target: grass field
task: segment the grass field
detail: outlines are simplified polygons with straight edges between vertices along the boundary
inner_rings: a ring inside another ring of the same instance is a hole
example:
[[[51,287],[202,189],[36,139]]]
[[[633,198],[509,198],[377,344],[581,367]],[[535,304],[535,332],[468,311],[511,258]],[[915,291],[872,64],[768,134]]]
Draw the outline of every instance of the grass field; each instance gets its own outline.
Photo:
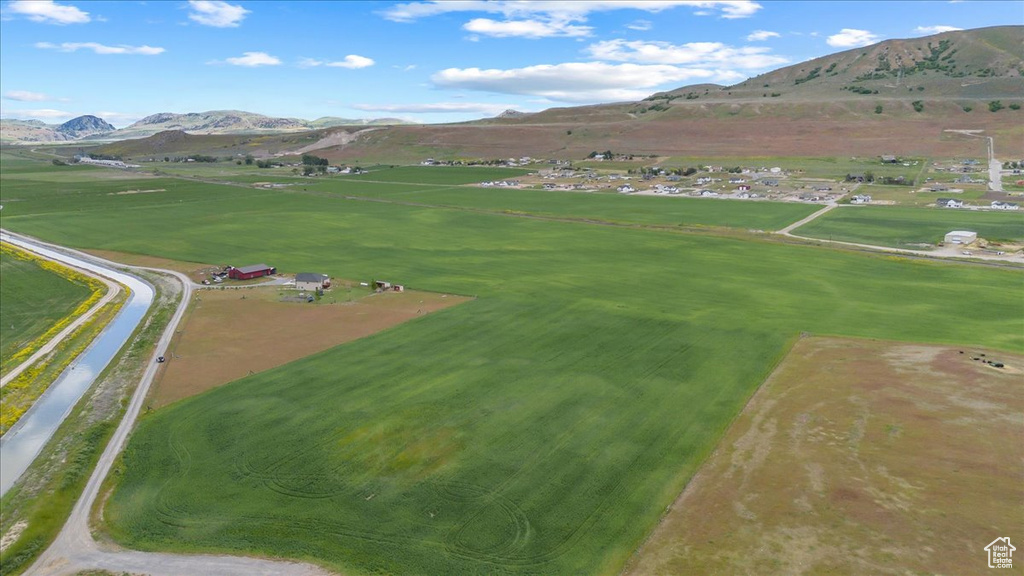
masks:
[[[1021,319],[1005,313],[1004,295],[1020,288],[1019,272],[838,252],[812,247],[517,217],[498,213],[344,199],[337,193],[298,194],[166,181],[162,194],[52,198],[21,202],[4,226],[74,246],[156,255],[190,262],[263,261],[283,269],[331,269],[348,278],[399,278],[411,288],[475,295],[477,299],[173,404],[144,417],[129,444],[106,515],[113,536],[127,545],[148,549],[214,550],[309,559],[349,573],[617,573],[710,451],[737,412],[800,331],[905,340],[974,344],[1024,351]],[[582,202],[557,208],[569,215],[591,209]],[[657,213],[676,199],[636,205]]]
[[[3,359],[0,368],[4,373],[15,365],[20,357],[17,353],[45,333],[56,323],[69,315],[92,295],[92,289],[84,283],[74,282],[40,266],[38,261],[21,258],[9,251],[5,248],[0,254],[0,320],[0,355]]]
[[[1018,393],[1024,357],[984,350],[833,338],[803,338],[738,419],[709,460],[632,562],[627,574],[885,574],[980,574],[987,569],[984,547],[999,534],[1020,532],[1024,525],[1024,445],[1005,439],[1024,435],[1024,400]],[[982,353],[1007,365],[1000,370],[971,359]]]
[[[945,234],[953,230],[966,230],[977,231],[979,238],[997,242],[1021,242],[1024,238],[1024,213],[977,211],[952,209],[870,206],[836,209],[795,230],[794,234],[810,237],[885,246],[902,247],[913,244],[935,244],[943,241]]]

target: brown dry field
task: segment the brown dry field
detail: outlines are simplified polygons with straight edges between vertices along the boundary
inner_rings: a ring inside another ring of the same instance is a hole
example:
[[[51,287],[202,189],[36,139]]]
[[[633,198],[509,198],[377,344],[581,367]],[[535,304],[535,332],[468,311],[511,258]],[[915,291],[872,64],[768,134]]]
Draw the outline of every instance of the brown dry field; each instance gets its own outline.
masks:
[[[157,257],[113,251],[89,249],[83,251],[90,254],[128,265],[166,269],[177,271],[187,275],[195,281],[199,282],[208,276],[202,272],[214,268],[221,269],[222,267],[214,265],[179,261]]]
[[[631,574],[987,574],[986,545],[997,537],[1024,538],[1024,357],[985,350],[899,343],[815,337],[802,339],[752,399],[722,441],[624,571]],[[1001,371],[970,359],[980,353],[1008,365]]]
[[[261,372],[350,341],[367,336],[422,315],[467,301],[468,297],[411,291],[374,294],[354,288],[348,301],[349,294],[343,286],[327,292],[319,303],[280,302],[281,294],[299,294],[294,290],[274,288],[199,290],[177,336],[172,340],[167,361],[158,373],[147,401],[148,406],[155,409],[254,373]],[[239,320],[259,318],[258,326]]]
[[[826,116],[812,119],[775,116],[721,118],[693,117],[667,117],[648,122],[596,121],[583,115],[576,119],[568,117],[549,124],[518,124],[397,126],[372,132],[352,144],[324,149],[319,152],[335,161],[393,153],[396,146],[407,145],[443,150],[467,156],[498,157],[529,155],[540,157],[583,157],[595,149],[609,149],[628,153],[676,156],[871,156],[886,152],[900,155],[953,158],[978,156],[984,153],[984,145],[978,139],[943,131],[947,129],[975,129],[995,138],[997,157],[1016,158],[1024,153],[1024,128],[988,112],[968,117],[890,118],[831,119]]]

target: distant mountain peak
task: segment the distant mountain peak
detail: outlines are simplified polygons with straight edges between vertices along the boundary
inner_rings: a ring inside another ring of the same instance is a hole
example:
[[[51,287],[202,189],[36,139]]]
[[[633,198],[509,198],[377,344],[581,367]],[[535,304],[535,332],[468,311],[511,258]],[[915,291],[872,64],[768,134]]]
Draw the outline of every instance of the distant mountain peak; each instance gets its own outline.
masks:
[[[57,132],[64,135],[69,139],[77,139],[93,135],[110,133],[116,130],[116,128],[99,117],[91,115],[84,115],[72,119],[60,125],[56,129]]]

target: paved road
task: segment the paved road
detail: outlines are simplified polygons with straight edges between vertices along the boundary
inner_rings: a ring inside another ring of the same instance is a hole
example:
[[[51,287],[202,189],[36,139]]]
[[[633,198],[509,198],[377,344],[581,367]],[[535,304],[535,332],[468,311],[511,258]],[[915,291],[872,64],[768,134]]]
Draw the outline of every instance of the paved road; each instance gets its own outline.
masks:
[[[154,576],[192,576],[196,575],[251,576],[325,576],[329,573],[320,568],[307,564],[222,555],[186,555],[138,552],[116,548],[110,545],[101,545],[94,540],[88,525],[89,513],[99,493],[100,487],[117,456],[122,450],[138,416],[158,367],[155,361],[156,357],[165,354],[171,339],[186,310],[192,296],[193,284],[184,274],[163,269],[141,268],[175,276],[182,284],[181,300],[170,322],[156,345],[146,370],[131,400],[125,415],[102,455],[81,496],[74,507],[68,520],[54,542],[27,571],[25,575],[69,575],[88,570],[107,570],[115,573],[150,574]],[[131,268],[118,263],[33,239],[20,236],[24,240],[118,268]]]
[[[121,287],[117,283],[88,271],[80,268],[69,266],[78,272],[100,281],[107,285],[107,293],[95,304],[88,310],[76,319],[63,330],[56,335],[35,353],[0,379],[0,388],[6,385],[38,360],[53,351],[57,346],[94,315],[104,306],[113,300],[121,292]],[[43,255],[32,252],[36,257],[47,259]],[[59,263],[63,266],[68,266],[64,263]]]

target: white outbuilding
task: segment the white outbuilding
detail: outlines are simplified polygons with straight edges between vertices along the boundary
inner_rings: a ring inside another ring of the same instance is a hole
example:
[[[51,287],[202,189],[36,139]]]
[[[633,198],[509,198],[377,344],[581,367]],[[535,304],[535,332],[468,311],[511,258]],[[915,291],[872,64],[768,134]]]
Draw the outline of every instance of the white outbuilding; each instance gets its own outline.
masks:
[[[945,235],[945,243],[960,244],[969,244],[975,242],[977,239],[977,233],[972,231],[955,230],[950,232]]]

